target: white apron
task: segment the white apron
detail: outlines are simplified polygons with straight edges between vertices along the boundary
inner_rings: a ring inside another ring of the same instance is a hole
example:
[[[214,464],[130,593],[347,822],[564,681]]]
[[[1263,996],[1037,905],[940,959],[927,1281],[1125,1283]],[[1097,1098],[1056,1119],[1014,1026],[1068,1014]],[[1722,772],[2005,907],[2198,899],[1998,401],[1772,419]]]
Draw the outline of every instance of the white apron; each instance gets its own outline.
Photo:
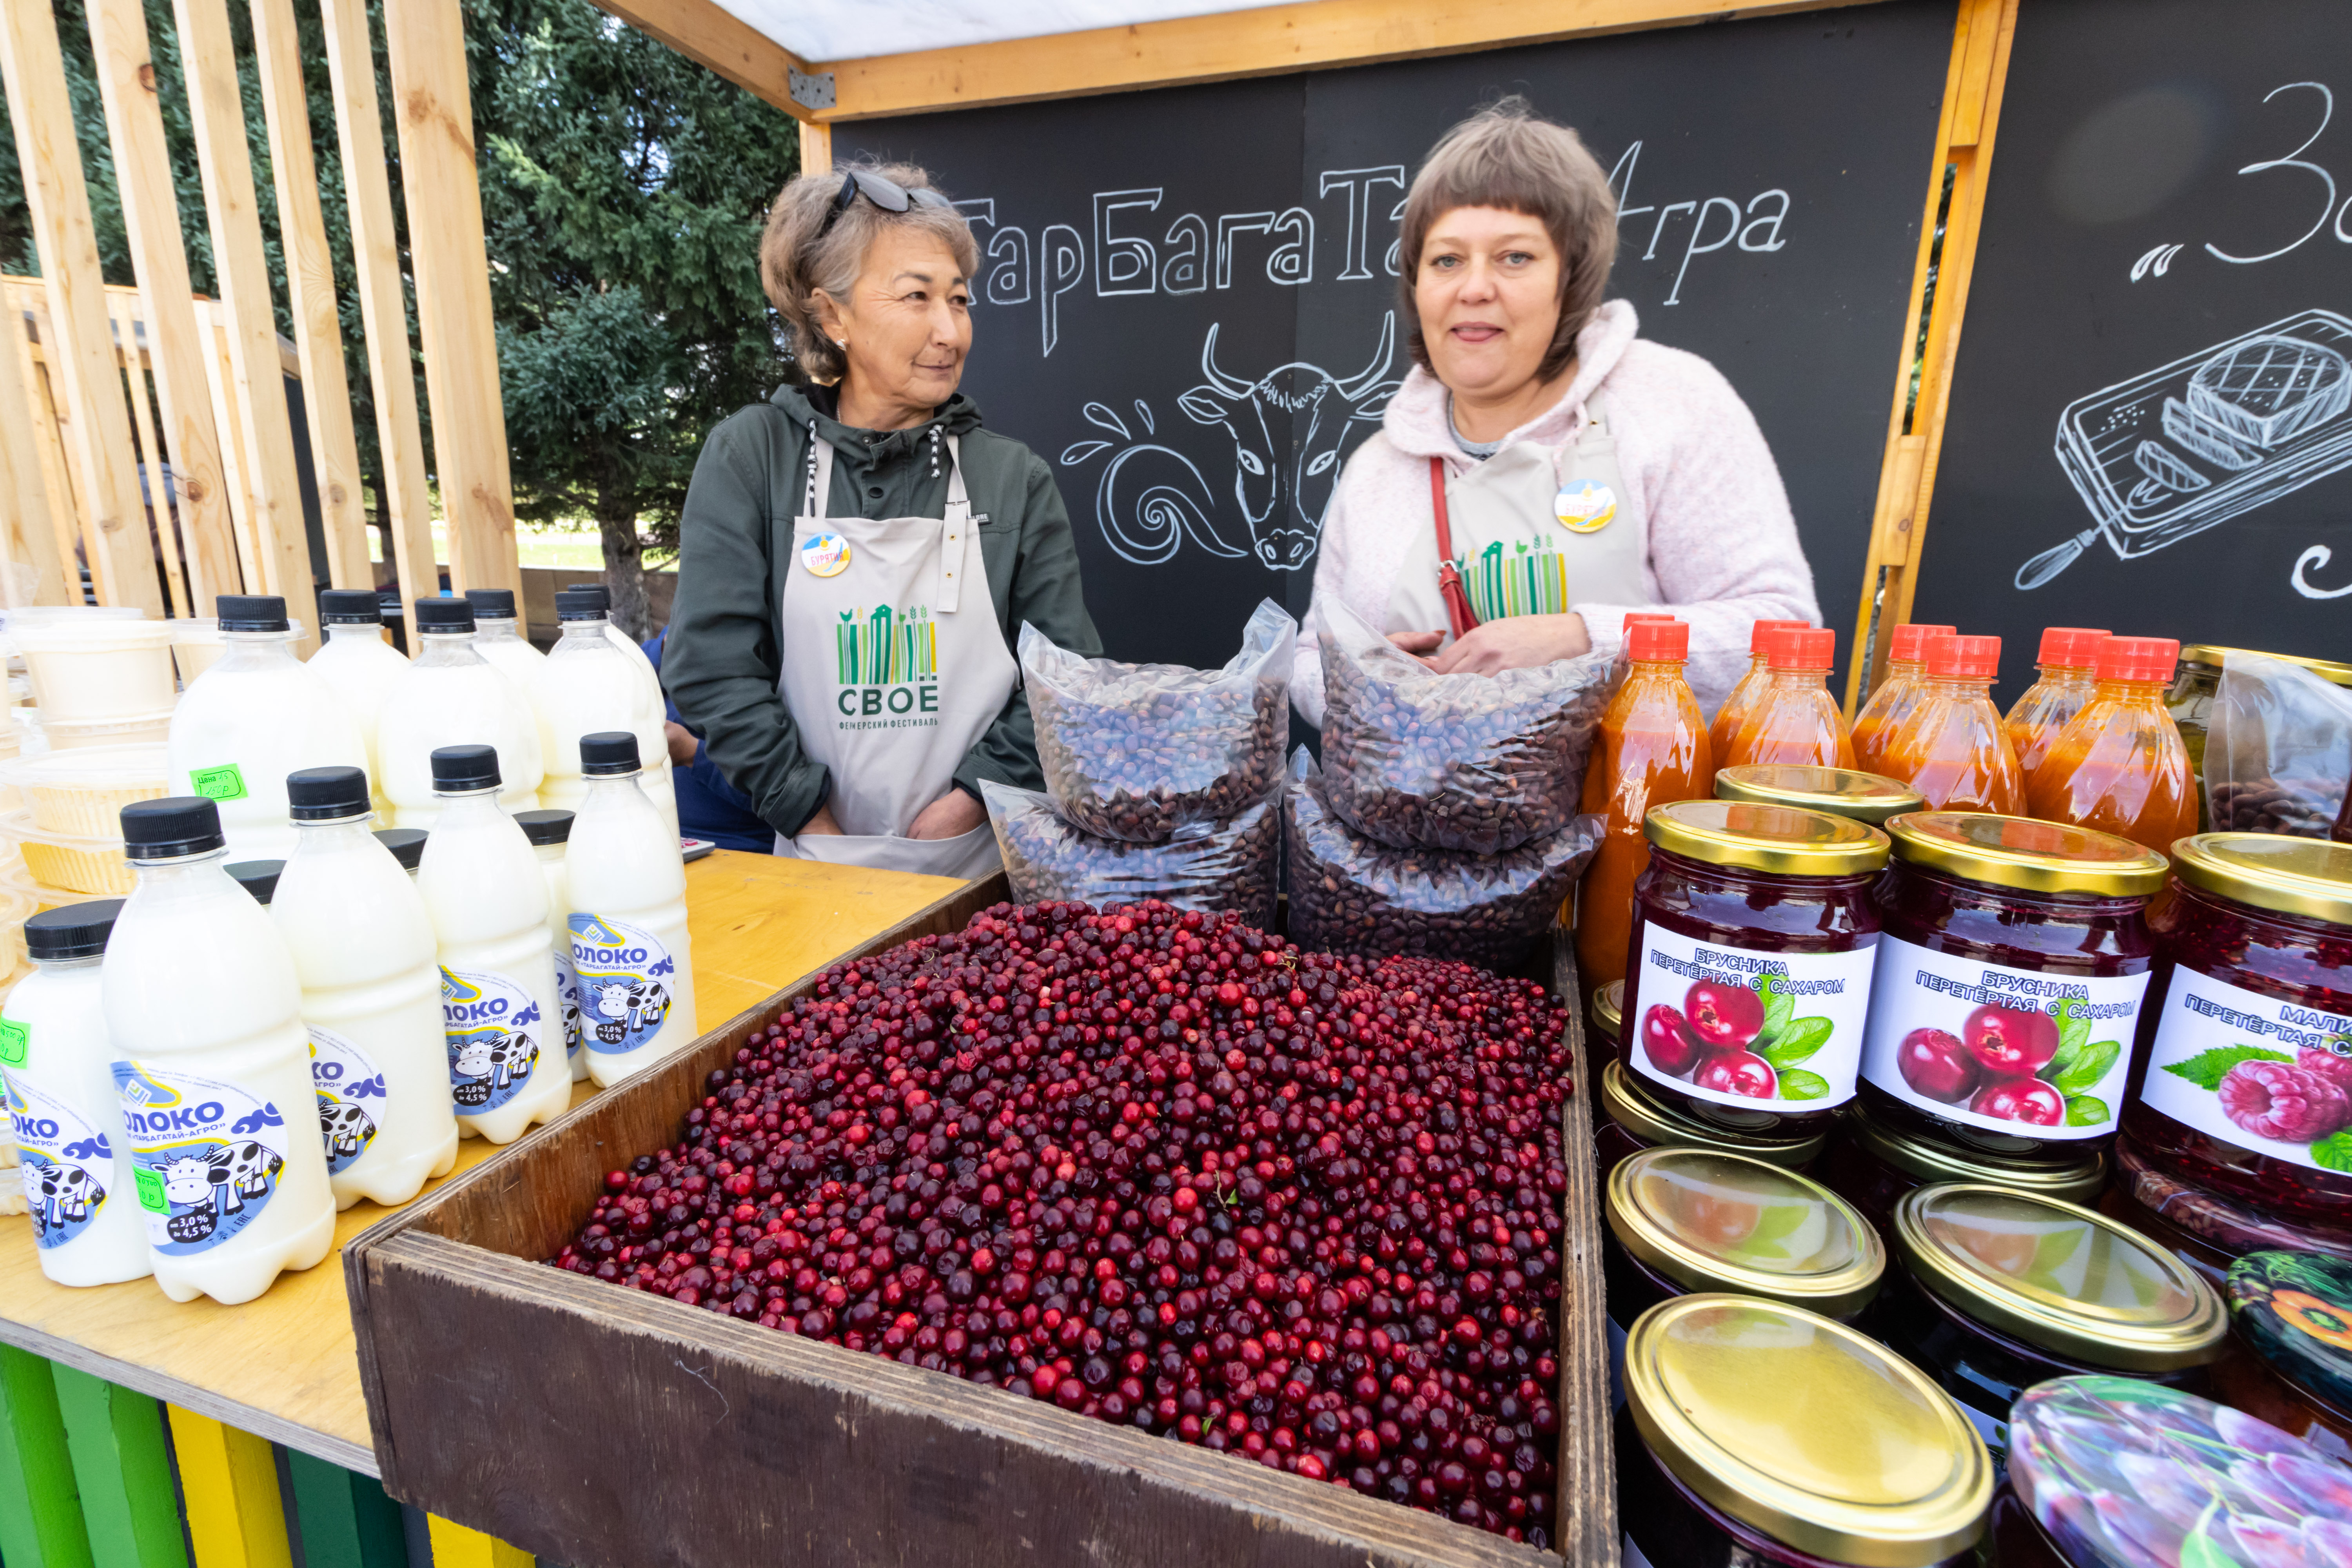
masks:
[[[1507,447],[1446,482],[1448,521],[1456,569],[1478,623],[1522,615],[1567,613],[1574,602],[1626,605],[1649,604],[1643,531],[1629,512],[1628,494],[1599,394],[1587,401],[1587,423],[1572,444],[1555,448],[1526,441]],[[1443,631],[1451,643],[1450,620],[1438,584],[1439,554],[1433,523],[1417,530],[1391,593],[1384,630],[1393,633]]]
[[[986,876],[1002,863],[992,829],[986,824],[950,840],[914,840],[904,836],[919,814],[952,787],[952,773],[1003,710],[1017,680],[1017,666],[994,616],[955,437],[946,439],[950,472],[945,518],[826,518],[834,449],[814,438],[806,513],[796,518],[779,630],[782,670],[778,688],[809,756],[831,771],[830,809],[843,834],[778,837],[777,853],[831,862],[968,879]]]

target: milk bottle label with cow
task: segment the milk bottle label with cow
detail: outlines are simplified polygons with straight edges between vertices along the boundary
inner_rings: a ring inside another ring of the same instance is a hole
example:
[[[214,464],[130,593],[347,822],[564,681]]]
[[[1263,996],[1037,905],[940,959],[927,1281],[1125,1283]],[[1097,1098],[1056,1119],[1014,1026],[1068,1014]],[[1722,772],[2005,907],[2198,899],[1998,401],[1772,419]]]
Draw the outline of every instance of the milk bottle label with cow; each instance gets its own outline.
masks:
[[[547,1025],[529,990],[503,974],[488,971],[460,971],[443,966],[440,970],[446,1041],[448,1053],[453,1100],[457,1115],[469,1117],[502,1107],[522,1092],[540,1053],[539,1040]]]
[[[110,1195],[104,1184],[112,1177],[114,1153],[103,1131],[92,1126],[69,1105],[12,1076],[3,1075],[12,1134],[22,1156],[23,1184],[35,1229],[37,1247],[49,1249],[72,1240],[97,1219]]]
[[[560,943],[553,953],[559,1003],[562,1009],[566,1047],[567,1062],[575,1061],[583,1047],[581,1006],[577,976],[572,957]]]
[[[308,1028],[310,1045],[310,1064],[325,1153],[331,1175],[340,1173],[358,1162],[374,1138],[388,1096],[385,1076],[352,1040],[311,1024]]]
[[[570,915],[572,956],[583,1039],[603,1053],[618,1055],[635,1051],[652,1040],[670,1012],[677,964],[666,946],[643,927],[583,911]]]
[[[150,1246],[167,1258],[198,1255],[230,1241],[257,1219],[277,1191],[289,1149],[289,1126],[279,1108],[232,1083],[129,1059],[113,1061],[111,1069],[131,1142],[138,1200],[146,1213]]]

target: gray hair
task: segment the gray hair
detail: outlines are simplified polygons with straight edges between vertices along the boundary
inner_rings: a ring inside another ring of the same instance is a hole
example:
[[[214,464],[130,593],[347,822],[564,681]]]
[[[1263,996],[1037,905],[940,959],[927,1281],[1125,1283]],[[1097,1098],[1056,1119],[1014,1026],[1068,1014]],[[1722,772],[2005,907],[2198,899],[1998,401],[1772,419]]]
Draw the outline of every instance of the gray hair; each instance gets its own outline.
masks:
[[[966,219],[953,207],[911,205],[906,213],[892,213],[860,196],[825,229],[825,219],[835,209],[845,170],[796,178],[782,190],[769,212],[759,250],[763,289],[788,326],[793,357],[813,381],[835,384],[846,370],[845,355],[817,324],[814,296],[819,289],[837,303],[846,301],[874,240],[889,226],[906,226],[933,236],[948,247],[966,279],[977,274],[980,252]],[[856,166],[907,189],[937,188],[925,170],[909,164],[866,163]]]

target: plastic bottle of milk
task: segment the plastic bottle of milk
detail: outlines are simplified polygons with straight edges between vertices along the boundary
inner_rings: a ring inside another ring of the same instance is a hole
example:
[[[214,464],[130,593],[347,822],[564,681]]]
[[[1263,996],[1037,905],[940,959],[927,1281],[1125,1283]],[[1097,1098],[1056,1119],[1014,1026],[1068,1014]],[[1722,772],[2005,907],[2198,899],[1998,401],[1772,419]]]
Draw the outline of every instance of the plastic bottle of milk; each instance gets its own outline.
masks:
[[[409,660],[384,637],[378,597],[373,590],[328,590],[320,595],[320,616],[327,639],[307,663],[334,689],[362,737],[377,810],[389,813],[392,802],[383,792],[382,773],[376,752],[376,735],[383,700],[389,687],[407,667]]]
[[[566,1052],[573,1082],[586,1081],[589,1074],[582,1039],[576,983],[572,963],[568,919],[570,911],[566,869],[566,847],[575,816],[571,810],[541,809],[516,815],[536,856],[550,895],[549,924],[562,1002]]]
[[[223,595],[215,601],[226,651],[182,696],[171,717],[167,758],[171,784],[216,802],[233,860],[281,858],[292,849],[293,832],[287,819],[284,779],[293,770],[327,765],[367,766],[368,752],[343,699],[322,676],[295,658],[284,599],[278,596]]]
[[[389,1206],[410,1201],[427,1180],[453,1169],[458,1145],[440,1004],[436,942],[421,895],[392,853],[373,838],[367,780],[355,770],[331,768],[297,772],[287,783],[299,843],[279,878],[271,912],[300,980],[321,1138],[337,1208],[346,1209],[363,1197]]]
[[[393,856],[407,875],[413,886],[415,881],[427,834],[424,830],[412,828],[378,828],[372,834]]]
[[[122,900],[106,900],[68,905],[31,916],[23,930],[35,971],[10,992],[0,1016],[0,1062],[14,1136],[21,1149],[24,1184],[43,1274],[60,1286],[93,1286],[144,1278],[152,1272],[144,1213],[139,1205],[131,1150],[110,1069],[113,1055],[100,996],[100,960]]]
[[[287,862],[281,858],[228,863],[225,868],[230,877],[261,906],[267,908],[271,905],[278,882]]]
[[[600,583],[578,584],[560,591],[590,596],[581,602],[593,606],[598,614],[607,618],[605,636],[618,647],[631,656],[658,700],[660,691],[658,675],[642,647],[620,629],[610,623],[610,594],[606,586]]]
[[[437,939],[448,1076],[460,1130],[500,1144],[520,1136],[530,1124],[553,1120],[568,1109],[572,1080],[560,1043],[562,1013],[548,921],[546,883],[522,829],[500,806],[498,757],[488,745],[462,745],[441,748],[431,754],[433,779],[444,808],[426,843],[418,884]]]
[[[678,841],[642,787],[636,736],[624,731],[586,735],[579,743],[588,788],[566,851],[572,952],[589,1074],[604,1088],[646,1069],[694,1040],[698,1034],[683,864]]]
[[[579,762],[579,738],[594,731],[625,730],[635,735],[647,765],[646,790],[676,838],[677,814],[664,722],[666,708],[657,681],[648,681],[649,668],[622,653],[611,636],[602,587],[564,589],[556,595],[561,637],[541,674],[539,688],[540,705],[546,721],[546,779],[541,791],[543,805],[577,810],[585,792]]]
[[[156,1283],[175,1301],[207,1295],[228,1306],[257,1298],[283,1269],[309,1269],[326,1258],[334,1239],[334,1204],[316,1124],[300,990],[292,961],[269,916],[223,869],[224,841],[215,804],[203,798],[170,797],[124,806],[121,824],[138,884],[117,919],[100,971],[105,1021],[118,1054],[110,1066],[135,1164]]]
[[[484,658],[510,676],[536,703],[535,685],[548,658],[525,637],[518,616],[514,593],[509,590],[470,589],[463,596],[473,608],[476,623],[476,647]]]
[[[483,658],[475,645],[474,611],[463,598],[419,598],[414,607],[423,648],[387,692],[377,729],[384,790],[394,803],[395,826],[431,829],[442,806],[435,790],[430,757],[440,747],[480,744],[495,747],[506,789],[499,801],[509,812],[535,808],[543,764],[538,721],[528,695],[511,678]]]

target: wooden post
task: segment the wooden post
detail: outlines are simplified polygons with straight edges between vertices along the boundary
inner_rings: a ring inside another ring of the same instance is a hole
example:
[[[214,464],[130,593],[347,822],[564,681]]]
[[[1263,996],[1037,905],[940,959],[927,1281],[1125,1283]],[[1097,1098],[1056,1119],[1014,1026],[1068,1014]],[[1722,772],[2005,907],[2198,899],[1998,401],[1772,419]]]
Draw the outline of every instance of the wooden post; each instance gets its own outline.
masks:
[[[271,1446],[261,1437],[171,1405],[169,1418],[196,1568],[291,1568],[291,1554]]]
[[[800,171],[803,175],[816,175],[831,173],[833,169],[833,130],[831,124],[816,122],[800,122],[797,128],[800,140]]]
[[[162,417],[162,446],[170,461],[189,580],[187,614],[210,615],[215,595],[240,591],[231,522],[232,487],[227,483],[204,366],[210,341],[198,324],[156,87],[150,39],[141,0],[85,0],[92,45]],[[165,510],[159,499],[156,512],[160,530]]]
[[[262,581],[247,590],[282,595],[305,630],[294,647],[303,658],[318,645],[314,586],[275,325],[271,291],[254,183],[235,51],[225,0],[173,0],[219,288],[227,327],[231,393],[242,425],[241,464]]]
[[[181,1529],[160,1401],[54,1363],[51,1368],[96,1568],[188,1568],[188,1557]]]
[[[84,602],[80,562],[88,559],[82,526],[84,512],[75,490],[73,466],[66,452],[67,441],[47,360],[54,335],[46,308],[46,296],[38,279],[22,280],[12,298],[11,313],[23,328],[16,340],[21,375],[33,417],[33,438],[49,506],[52,542],[60,563],[68,605]]]
[[[384,13],[420,329],[434,425],[436,465],[445,514],[453,588],[520,588],[507,444],[489,291],[462,19],[458,0],[403,0]]]
[[[0,3],[0,81],[7,95],[53,332],[42,344],[52,383],[63,395],[81,502],[99,546],[89,562],[102,601],[162,615],[163,598],[142,507],[128,413],[121,396],[92,219],[58,42],[49,6]]]
[[[33,575],[29,592],[19,592],[16,572],[5,574],[4,592],[10,608],[24,605],[66,605],[79,597],[68,595],[66,568],[60,561],[51,499],[44,470],[34,409],[24,374],[23,316],[12,304],[0,297],[0,505],[6,508],[0,545],[12,563],[31,568]]]
[[[356,273],[367,344],[382,463],[378,506],[386,521],[411,650],[420,647],[414,622],[414,600],[437,593],[437,570],[431,531],[431,502],[417,405],[401,270],[381,127],[373,46],[365,0],[320,0]]]
[[[110,288],[108,299],[141,455],[146,498],[171,595],[173,616],[184,617],[192,615],[173,521],[171,483],[150,400],[149,355],[142,343],[140,298],[135,292]]]
[[[306,1568],[406,1568],[407,1558],[400,1510],[374,1479],[348,1471],[297,1450],[287,1450],[298,1525]]]
[[[91,1568],[93,1561],[48,1362],[34,1354],[10,1346],[0,1346],[0,1552],[10,1568]]]

